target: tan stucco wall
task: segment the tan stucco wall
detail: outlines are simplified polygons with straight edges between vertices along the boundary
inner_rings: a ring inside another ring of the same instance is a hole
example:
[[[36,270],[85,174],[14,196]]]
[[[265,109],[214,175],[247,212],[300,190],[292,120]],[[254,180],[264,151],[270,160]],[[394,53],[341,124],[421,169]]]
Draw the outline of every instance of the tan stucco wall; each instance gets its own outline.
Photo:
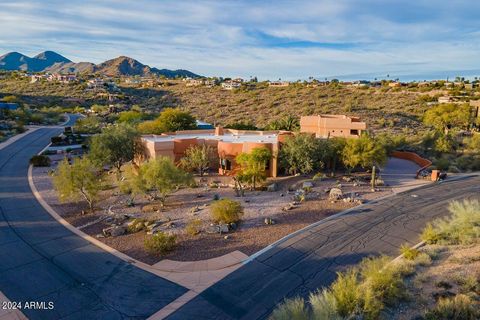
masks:
[[[319,137],[336,137],[355,138],[359,136],[362,132],[366,130],[366,122],[360,122],[358,118],[343,116],[330,116],[303,116],[300,120],[300,132],[307,133],[312,133]],[[351,130],[357,130],[359,134],[351,134]]]

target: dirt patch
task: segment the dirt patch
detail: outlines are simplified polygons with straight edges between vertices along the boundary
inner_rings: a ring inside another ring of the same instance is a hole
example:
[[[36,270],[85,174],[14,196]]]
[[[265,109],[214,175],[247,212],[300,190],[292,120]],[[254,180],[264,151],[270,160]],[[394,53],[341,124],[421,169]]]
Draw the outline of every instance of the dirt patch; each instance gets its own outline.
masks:
[[[158,210],[159,204],[150,202],[146,197],[136,198],[134,206],[127,206],[128,197],[120,193],[117,188],[112,187],[103,191],[94,213],[89,213],[85,203],[60,203],[52,187],[51,178],[48,173],[53,168],[33,168],[33,180],[37,188],[47,203],[71,224],[108,245],[136,259],[151,264],[155,263],[164,258],[186,261],[209,259],[237,250],[249,255],[254,253],[283,237],[306,226],[345,209],[355,206],[358,203],[339,201],[331,203],[325,191],[341,183],[344,194],[354,195],[357,200],[368,201],[391,193],[390,188],[384,188],[372,193],[369,185],[337,180],[332,178],[314,182],[314,186],[311,190],[312,199],[302,202],[292,210],[285,211],[281,209],[291,204],[294,191],[288,191],[301,186],[303,182],[311,177],[286,177],[277,179],[278,190],[273,192],[261,191],[247,191],[245,197],[237,198],[233,190],[222,177],[217,178],[222,182],[213,188],[205,186],[181,189],[168,197],[166,207],[162,210]],[[117,216],[130,215],[149,220],[173,223],[175,227],[171,231],[177,235],[177,248],[164,257],[148,254],[144,249],[144,239],[149,236],[145,231],[113,237],[102,237],[102,230],[112,225],[110,221],[112,214]],[[244,215],[242,221],[234,232],[228,233],[228,239],[222,234],[208,234],[204,232],[194,236],[185,233],[185,226],[193,219],[200,219],[205,230],[211,224],[209,206],[216,198],[233,198],[241,202],[244,209]],[[265,218],[273,219],[275,223],[271,225],[265,225]],[[53,156],[54,165],[60,156]],[[114,179],[110,176],[112,183]]]

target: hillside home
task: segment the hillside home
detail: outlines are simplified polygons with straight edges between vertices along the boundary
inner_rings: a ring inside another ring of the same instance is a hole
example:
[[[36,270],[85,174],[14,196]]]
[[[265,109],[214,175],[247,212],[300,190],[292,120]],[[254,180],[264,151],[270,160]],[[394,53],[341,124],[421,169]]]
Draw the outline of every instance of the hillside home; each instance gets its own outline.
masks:
[[[367,128],[366,122],[360,122],[360,118],[356,117],[351,117],[344,115],[316,115],[314,116],[302,116],[300,120],[300,132],[305,133],[312,133],[318,138],[340,137],[349,138],[358,138]]]
[[[187,87],[194,86],[200,86],[204,84],[204,79],[198,79],[188,78],[185,82]]]
[[[231,90],[236,89],[241,87],[241,82],[236,82],[238,81],[229,80],[231,81],[226,81],[221,83],[222,88],[226,90]]]
[[[276,177],[278,168],[278,152],[280,144],[287,136],[292,135],[292,132],[276,131],[253,131],[226,129],[218,127],[214,129],[180,131],[158,135],[146,135],[141,138],[145,148],[145,158],[154,158],[162,156],[166,156],[177,162],[184,156],[186,150],[190,147],[197,145],[207,145],[212,147],[217,157],[211,164],[211,168],[217,169],[220,175],[232,175],[238,167],[235,161],[236,156],[242,153],[247,153],[256,148],[266,148],[271,151],[272,156],[266,165],[267,176],[272,177]]]
[[[287,81],[272,81],[268,83],[270,87],[285,87],[289,86],[290,83]]]

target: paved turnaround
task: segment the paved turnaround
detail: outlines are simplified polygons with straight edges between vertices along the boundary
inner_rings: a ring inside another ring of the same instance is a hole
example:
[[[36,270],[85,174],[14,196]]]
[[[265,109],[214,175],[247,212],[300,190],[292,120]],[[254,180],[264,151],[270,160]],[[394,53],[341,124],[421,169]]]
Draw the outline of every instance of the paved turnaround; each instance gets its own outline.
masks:
[[[398,249],[402,243],[416,244],[419,240],[418,235],[428,221],[447,213],[448,201],[480,196],[480,176],[468,176],[455,181],[450,181],[421,188],[376,201],[357,208],[342,216],[325,221],[301,232],[255,258],[255,259],[206,290],[167,318],[171,320],[202,319],[264,319],[270,314],[275,305],[285,298],[299,295],[305,297],[310,292],[330,284],[336,278],[336,273],[370,255],[386,254],[394,256],[398,255]]]
[[[28,159],[47,145],[51,136],[62,131],[54,128],[37,129],[0,151],[0,289],[11,301],[24,303],[33,301],[42,302],[53,302],[54,310],[35,310],[23,308],[21,311],[30,319],[145,319],[186,292],[185,288],[136,267],[104,251],[71,232],[56,221],[39,205],[30,190],[27,178]]]

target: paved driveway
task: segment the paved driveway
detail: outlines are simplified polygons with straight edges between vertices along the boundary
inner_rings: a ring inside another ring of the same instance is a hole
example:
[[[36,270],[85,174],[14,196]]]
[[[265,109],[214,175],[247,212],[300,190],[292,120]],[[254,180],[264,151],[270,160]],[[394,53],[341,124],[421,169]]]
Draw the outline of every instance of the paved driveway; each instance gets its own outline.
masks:
[[[26,302],[33,301],[54,303],[54,310],[21,310],[29,319],[144,319],[188,291],[182,287],[138,268],[102,250],[71,232],[58,223],[39,205],[30,190],[27,178],[28,159],[47,145],[51,136],[61,131],[60,129],[48,128],[36,130],[0,151],[0,290],[12,301]]]
[[[418,235],[429,220],[447,213],[447,205],[450,200],[480,196],[480,176],[469,176],[459,180],[430,185],[420,189],[410,191],[370,203],[355,209],[340,217],[325,221],[302,232],[261,255],[208,289],[167,318],[171,320],[202,319],[265,319],[276,305],[285,298],[298,295],[306,297],[308,293],[324,286],[328,286],[335,278],[337,272],[357,263],[363,258],[372,255],[384,254],[397,256],[400,245],[404,243],[414,244],[419,241]]]

